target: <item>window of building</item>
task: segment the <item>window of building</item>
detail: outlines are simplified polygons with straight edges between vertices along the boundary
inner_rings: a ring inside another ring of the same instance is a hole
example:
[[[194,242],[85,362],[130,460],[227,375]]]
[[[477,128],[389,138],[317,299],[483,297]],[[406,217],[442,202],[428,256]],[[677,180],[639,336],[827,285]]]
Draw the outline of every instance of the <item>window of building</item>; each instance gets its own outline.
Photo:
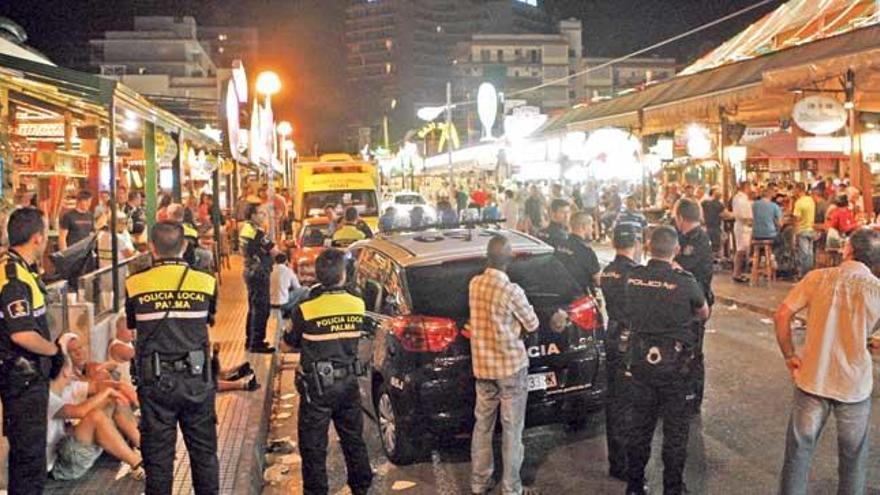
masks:
[[[486,49],[482,49],[480,52],[480,58],[482,62],[489,62],[491,59],[491,54],[490,50]]]
[[[393,67],[391,63],[386,63],[385,66],[385,71],[388,75],[389,74],[392,72]]]
[[[535,49],[533,49],[529,51],[530,61],[533,63],[539,63],[541,59],[539,50]]]
[[[522,56],[522,50],[520,49],[515,49],[514,52],[515,57],[518,58]]]
[[[504,61],[504,52],[502,49],[498,49],[497,52],[497,61],[502,62]]]
[[[226,41],[228,38],[229,37],[225,34],[219,34],[218,36],[218,40],[221,41]]]

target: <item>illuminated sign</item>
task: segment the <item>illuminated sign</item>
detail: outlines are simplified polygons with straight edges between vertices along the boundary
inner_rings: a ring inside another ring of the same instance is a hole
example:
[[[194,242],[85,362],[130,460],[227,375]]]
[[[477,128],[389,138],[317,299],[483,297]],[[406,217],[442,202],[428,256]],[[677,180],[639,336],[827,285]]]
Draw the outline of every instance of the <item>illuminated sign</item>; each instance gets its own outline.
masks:
[[[457,149],[460,148],[460,142],[457,130],[453,122],[448,126],[444,123],[429,123],[418,131],[417,135],[420,139],[424,139],[432,133],[440,131],[441,133],[440,139],[438,145],[438,150],[442,150],[447,141],[451,142],[453,149]]]
[[[820,95],[814,95],[802,99],[795,104],[792,113],[792,117],[796,124],[803,130],[816,135],[826,135],[831,134],[843,128],[847,124],[848,113],[842,104],[834,98]]]
[[[493,138],[492,131],[497,115],[497,100],[498,96],[495,87],[490,83],[482,83],[478,89],[477,102],[479,118],[483,126],[483,135],[482,140],[489,140]]]

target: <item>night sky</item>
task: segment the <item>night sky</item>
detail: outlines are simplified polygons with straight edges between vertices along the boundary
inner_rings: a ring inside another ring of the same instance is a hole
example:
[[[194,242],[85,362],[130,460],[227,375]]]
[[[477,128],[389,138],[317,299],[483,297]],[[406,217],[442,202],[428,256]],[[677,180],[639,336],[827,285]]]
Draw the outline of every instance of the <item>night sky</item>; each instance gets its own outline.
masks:
[[[247,68],[252,75],[263,69],[278,71],[284,85],[282,92],[273,101],[280,118],[291,120],[295,127],[295,138],[301,150],[319,141],[324,151],[338,148],[346,114],[345,87],[345,54],[343,40],[345,0],[0,0],[0,16],[5,16],[24,26],[30,38],[29,43],[43,52],[60,65],[88,64],[88,39],[100,37],[104,30],[131,28],[133,15],[193,15],[200,25],[246,25],[260,29],[261,56],[257,67]],[[753,4],[759,0],[546,0],[546,8],[558,18],[576,17],[583,21],[586,55],[620,56]],[[656,55],[676,57],[681,62],[687,62],[716,46],[780,4],[780,0],[709,30],[659,50]]]

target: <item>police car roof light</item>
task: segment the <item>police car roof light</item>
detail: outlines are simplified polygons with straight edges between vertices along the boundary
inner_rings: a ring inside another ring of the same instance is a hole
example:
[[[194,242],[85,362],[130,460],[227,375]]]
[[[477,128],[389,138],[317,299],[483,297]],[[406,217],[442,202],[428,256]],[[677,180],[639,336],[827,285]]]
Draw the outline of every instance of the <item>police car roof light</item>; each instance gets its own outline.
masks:
[[[391,324],[392,333],[396,336],[405,350],[412,352],[422,352],[439,353],[445,351],[455,340],[459,332],[456,323],[451,319],[436,317],[408,316],[400,316],[392,319]]]
[[[593,332],[598,329],[599,325],[598,309],[594,298],[589,295],[574,301],[570,304],[568,313],[570,318],[582,331],[589,332]]]

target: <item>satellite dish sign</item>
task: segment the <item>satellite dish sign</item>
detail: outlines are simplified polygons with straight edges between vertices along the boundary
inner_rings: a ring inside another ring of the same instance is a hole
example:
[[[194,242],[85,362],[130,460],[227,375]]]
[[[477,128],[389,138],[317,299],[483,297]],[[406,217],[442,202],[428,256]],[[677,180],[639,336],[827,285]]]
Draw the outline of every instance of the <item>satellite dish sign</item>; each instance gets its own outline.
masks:
[[[847,111],[839,101],[834,98],[820,95],[814,95],[802,99],[795,104],[792,113],[792,118],[799,127],[805,131],[817,135],[829,135],[841,129],[846,125],[848,118]]]
[[[477,101],[479,118],[483,126],[483,136],[482,140],[489,140],[493,138],[492,131],[497,115],[497,92],[494,86],[490,83],[486,82],[481,84],[478,90]]]

